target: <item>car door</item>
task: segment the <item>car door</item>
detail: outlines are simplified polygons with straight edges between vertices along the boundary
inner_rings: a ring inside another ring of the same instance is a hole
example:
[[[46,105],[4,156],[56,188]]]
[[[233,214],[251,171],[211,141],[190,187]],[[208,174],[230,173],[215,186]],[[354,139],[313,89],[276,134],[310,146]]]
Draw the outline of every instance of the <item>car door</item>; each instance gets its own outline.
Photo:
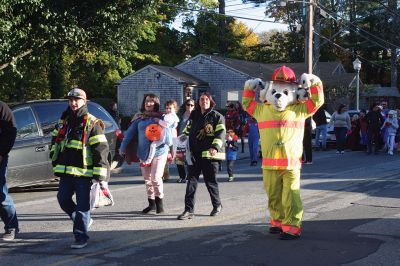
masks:
[[[63,112],[68,106],[68,101],[45,101],[41,102],[33,103],[32,107],[38,119],[38,122],[42,131],[44,143],[48,148],[49,151],[51,148],[51,137],[52,139],[51,133],[54,129]],[[47,158],[47,164],[49,175],[53,176],[54,172],[53,171],[52,163],[49,157],[49,152]]]
[[[16,121],[17,129],[17,137],[13,148],[10,153],[8,172],[8,182],[10,187],[36,183],[49,178],[49,174],[47,164],[49,151],[48,147],[45,143],[32,109],[28,106],[21,106],[12,110]]]

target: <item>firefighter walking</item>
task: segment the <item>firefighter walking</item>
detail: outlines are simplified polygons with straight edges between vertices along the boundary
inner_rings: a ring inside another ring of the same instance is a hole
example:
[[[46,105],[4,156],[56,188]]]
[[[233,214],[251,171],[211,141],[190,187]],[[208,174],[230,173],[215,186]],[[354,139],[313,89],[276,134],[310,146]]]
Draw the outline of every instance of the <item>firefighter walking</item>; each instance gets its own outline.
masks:
[[[107,158],[109,151],[108,143],[104,133],[104,126],[103,122],[92,115],[88,112],[86,92],[78,88],[74,88],[68,93],[69,105],[66,111],[64,111],[52,134],[52,145],[50,155],[53,166],[54,174],[60,178],[59,189],[57,196],[58,201],[62,210],[70,217],[73,222],[73,232],[75,239],[71,247],[75,249],[85,247],[89,238],[88,233],[88,229],[92,221],[90,217],[90,191],[93,179],[97,181],[107,180],[110,172],[109,165]],[[75,193],[76,199],[75,203],[72,198]]]
[[[196,104],[195,110],[190,114],[189,123],[183,132],[182,139],[188,137],[190,153],[192,161],[189,166],[188,180],[185,197],[185,211],[176,218],[179,220],[193,219],[194,215],[195,196],[197,188],[199,177],[202,172],[204,181],[210,195],[213,208],[209,216],[216,216],[220,214],[222,207],[221,201],[219,195],[219,190],[216,176],[218,172],[219,166],[218,162],[225,159],[225,149],[224,140],[226,133],[224,117],[218,112],[214,108],[216,104],[209,93],[205,92],[200,97]]]

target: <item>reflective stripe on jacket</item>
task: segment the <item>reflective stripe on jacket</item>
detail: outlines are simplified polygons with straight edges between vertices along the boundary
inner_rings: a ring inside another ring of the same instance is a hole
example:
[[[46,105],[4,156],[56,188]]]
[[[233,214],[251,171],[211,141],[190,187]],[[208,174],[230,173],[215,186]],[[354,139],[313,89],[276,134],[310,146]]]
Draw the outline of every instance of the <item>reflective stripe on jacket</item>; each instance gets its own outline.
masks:
[[[212,109],[203,114],[202,114],[200,110],[195,110],[191,113],[188,124],[184,130],[183,129],[183,134],[189,136],[189,142],[190,152],[195,156],[200,156],[204,158],[215,160],[225,160],[225,143],[224,139],[226,134],[225,121],[224,117],[218,112]],[[213,148],[217,150],[217,152],[213,157],[209,152],[209,148]]]
[[[53,168],[55,175],[60,177],[65,176],[84,177],[102,180],[106,180],[109,176],[109,164],[107,159],[109,151],[108,143],[104,133],[104,126],[103,122],[87,112],[83,117],[69,117],[64,113],[58,124],[52,133],[52,145],[50,155],[53,164]],[[60,132],[66,127],[65,135]]]

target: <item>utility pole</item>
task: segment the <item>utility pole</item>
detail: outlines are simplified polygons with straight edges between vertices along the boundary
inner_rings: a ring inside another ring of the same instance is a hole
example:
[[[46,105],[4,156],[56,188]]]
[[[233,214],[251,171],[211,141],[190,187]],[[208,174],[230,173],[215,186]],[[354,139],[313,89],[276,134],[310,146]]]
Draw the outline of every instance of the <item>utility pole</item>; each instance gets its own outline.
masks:
[[[222,56],[225,56],[227,51],[227,46],[225,38],[226,30],[226,26],[225,7],[225,0],[218,0],[219,4],[219,15],[220,13],[219,20],[219,51]]]
[[[393,47],[390,47],[391,53],[391,87],[397,87],[397,81],[398,77],[397,68],[397,49],[395,46],[391,46]],[[392,24],[393,22],[392,29],[392,38],[391,42],[394,43],[398,43],[398,32],[397,34],[398,28],[396,27],[400,26],[400,19],[398,15],[394,12],[392,14]],[[397,0],[389,0],[389,6],[390,10],[396,11],[398,7],[396,6],[398,5]]]
[[[307,59],[306,57],[307,63],[307,73],[311,74],[313,73],[312,69],[313,65],[313,25],[314,13],[314,9],[313,4],[314,0],[309,0],[308,6],[307,19]]]
[[[313,73],[317,75],[318,77],[320,74],[320,70],[319,66],[320,66],[319,62],[320,56],[320,37],[319,37],[321,21],[321,13],[320,9],[316,9],[314,13],[315,13],[315,17],[314,30],[317,34],[314,36],[313,63]]]

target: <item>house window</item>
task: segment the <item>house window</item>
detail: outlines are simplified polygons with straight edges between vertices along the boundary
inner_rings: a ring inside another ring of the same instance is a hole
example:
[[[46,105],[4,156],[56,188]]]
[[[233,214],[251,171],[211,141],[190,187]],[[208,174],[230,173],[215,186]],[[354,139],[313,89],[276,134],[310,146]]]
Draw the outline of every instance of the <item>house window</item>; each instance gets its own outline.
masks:
[[[228,91],[227,94],[227,101],[239,101],[239,91]]]

